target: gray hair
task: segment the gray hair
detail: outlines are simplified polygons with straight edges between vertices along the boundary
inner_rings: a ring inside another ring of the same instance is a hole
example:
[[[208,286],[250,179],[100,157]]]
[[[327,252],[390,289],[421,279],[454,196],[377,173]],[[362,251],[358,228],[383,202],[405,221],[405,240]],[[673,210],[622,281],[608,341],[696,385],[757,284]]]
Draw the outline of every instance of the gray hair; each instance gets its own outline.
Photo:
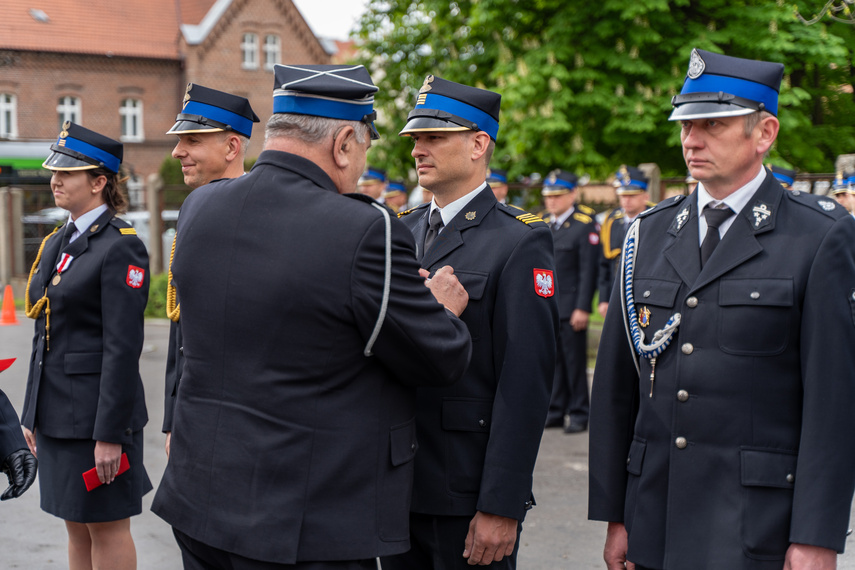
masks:
[[[356,121],[348,121],[308,115],[283,113],[276,113],[271,116],[266,125],[265,134],[265,142],[273,138],[294,138],[309,144],[317,144],[326,139],[335,138],[340,128],[350,125],[355,129],[355,137],[358,143],[364,143],[369,135],[368,126],[364,123]]]
[[[744,116],[744,133],[746,137],[750,136],[754,129],[760,122],[762,120],[769,117],[773,117],[772,113],[765,111],[758,111]]]

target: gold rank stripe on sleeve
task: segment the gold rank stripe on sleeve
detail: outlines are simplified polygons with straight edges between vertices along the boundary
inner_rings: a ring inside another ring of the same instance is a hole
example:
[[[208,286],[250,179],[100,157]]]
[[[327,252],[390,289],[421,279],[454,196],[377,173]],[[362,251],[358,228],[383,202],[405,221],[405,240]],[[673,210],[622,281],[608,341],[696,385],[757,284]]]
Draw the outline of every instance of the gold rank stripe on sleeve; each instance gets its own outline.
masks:
[[[132,228],[120,228],[119,230],[122,235],[137,235],[136,229]]]
[[[516,219],[527,224],[531,224],[537,222],[543,222],[542,218],[533,214],[527,212],[516,217]]]
[[[572,217],[578,221],[587,224],[592,222],[592,218],[590,216],[577,212],[573,213]]]

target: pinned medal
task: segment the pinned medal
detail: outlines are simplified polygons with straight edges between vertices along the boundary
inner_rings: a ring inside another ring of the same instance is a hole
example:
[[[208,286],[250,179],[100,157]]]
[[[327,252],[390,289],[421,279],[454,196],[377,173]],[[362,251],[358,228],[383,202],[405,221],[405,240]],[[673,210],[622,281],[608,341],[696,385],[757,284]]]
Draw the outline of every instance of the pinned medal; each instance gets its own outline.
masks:
[[[57,286],[61,281],[61,275],[58,274],[53,277],[52,281],[51,281],[54,286]]]
[[[466,220],[471,221],[475,219],[476,217],[476,212],[474,211],[469,211],[464,216]]]
[[[59,262],[56,267],[57,274],[53,278],[51,282],[56,287],[61,281],[61,274],[69,268],[75,256],[72,256],[67,253],[63,253]]]
[[[646,328],[650,323],[651,311],[645,306],[639,310],[638,319],[639,324],[642,328]]]

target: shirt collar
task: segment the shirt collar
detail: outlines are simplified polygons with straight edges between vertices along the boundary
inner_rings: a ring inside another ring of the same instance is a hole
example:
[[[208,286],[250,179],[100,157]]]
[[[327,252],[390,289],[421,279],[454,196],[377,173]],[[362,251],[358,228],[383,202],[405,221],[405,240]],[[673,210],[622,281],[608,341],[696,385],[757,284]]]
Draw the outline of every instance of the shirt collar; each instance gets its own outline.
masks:
[[[703,211],[703,208],[709,204],[716,206],[722,203],[726,204],[737,215],[738,215],[764,181],[766,176],[766,169],[761,165],[759,172],[754,178],[745,185],[729,195],[723,200],[715,200],[705,189],[702,182],[698,184],[697,192],[698,204],[698,212],[700,216]]]
[[[432,199],[430,211],[428,214],[428,220],[434,209],[439,209],[444,226],[448,225],[454,218],[478,193],[486,188],[487,184],[485,180],[480,186],[442,208],[437,205],[435,199]]]
[[[107,204],[102,204],[78,217],[77,221],[72,221],[69,214],[68,223],[73,223],[76,231],[72,235],[69,241],[73,241],[89,228],[93,222],[99,218],[108,208]]]
[[[574,213],[575,209],[575,205],[571,205],[565,212],[558,216],[553,216],[553,224],[560,226]]]

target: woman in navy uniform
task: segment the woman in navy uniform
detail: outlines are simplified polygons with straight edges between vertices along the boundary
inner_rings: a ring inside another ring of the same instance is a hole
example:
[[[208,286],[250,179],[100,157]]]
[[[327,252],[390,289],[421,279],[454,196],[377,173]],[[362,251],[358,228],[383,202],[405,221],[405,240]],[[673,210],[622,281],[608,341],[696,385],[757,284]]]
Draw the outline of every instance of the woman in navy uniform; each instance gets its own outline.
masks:
[[[35,320],[35,333],[22,421],[28,445],[41,464],[39,477],[42,509],[65,520],[69,538],[69,568],[78,569],[95,567],[121,569],[136,567],[136,554],[130,531],[129,516],[141,513],[141,496],[153,488],[142,464],[144,427],[147,415],[138,364],[143,341],[143,315],[149,288],[147,253],[132,227],[114,216],[127,204],[120,191],[118,174],[123,152],[122,144],[67,121],[43,166],[53,171],[51,185],[57,206],[70,211],[69,222],[44,239],[31,270],[26,295],[27,315]],[[101,486],[88,491],[82,474],[95,466]],[[117,477],[123,452],[127,454],[131,469]]]

